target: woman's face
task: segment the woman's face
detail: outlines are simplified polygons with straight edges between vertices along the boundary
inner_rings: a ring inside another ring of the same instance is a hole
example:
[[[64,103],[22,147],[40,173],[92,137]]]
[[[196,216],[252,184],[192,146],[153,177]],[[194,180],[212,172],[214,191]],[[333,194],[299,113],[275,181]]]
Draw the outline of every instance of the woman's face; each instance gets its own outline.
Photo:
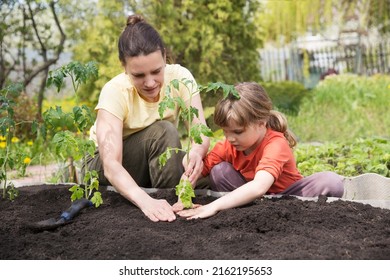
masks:
[[[222,127],[225,137],[238,151],[243,151],[245,155],[248,155],[255,150],[264,138],[267,129],[264,123],[262,122],[251,124],[246,127],[244,127],[237,125],[231,121],[228,127]]]
[[[164,82],[165,57],[163,56],[161,51],[159,50],[147,55],[142,55],[135,57],[130,57],[126,58],[126,64],[124,68],[126,72],[129,76],[133,84],[136,88],[141,97],[145,100],[149,102],[157,102],[159,99],[159,94]]]

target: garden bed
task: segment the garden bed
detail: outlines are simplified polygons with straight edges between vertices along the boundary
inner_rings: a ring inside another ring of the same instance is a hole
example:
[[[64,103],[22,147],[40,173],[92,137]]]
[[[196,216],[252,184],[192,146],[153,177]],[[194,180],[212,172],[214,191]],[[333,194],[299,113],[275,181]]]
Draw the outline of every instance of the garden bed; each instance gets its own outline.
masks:
[[[152,222],[136,207],[115,192],[103,189],[104,204],[98,208],[87,208],[71,223],[51,231],[35,232],[25,226],[29,223],[59,217],[62,211],[70,207],[70,198],[69,185],[40,185],[19,188],[20,196],[14,201],[2,200],[0,204],[0,259],[32,259],[36,260],[49,259],[93,260],[107,259],[122,260],[129,259],[148,260],[155,259],[204,260],[239,259],[297,259],[301,260],[322,259],[363,259],[367,260],[390,259],[390,210],[354,202],[342,200],[327,202],[325,198],[321,198],[317,201],[303,201],[293,197],[271,198],[262,198],[247,206],[223,211],[212,217],[201,220],[186,220],[179,217],[173,222]],[[173,190],[161,190],[151,196],[166,199],[172,204],[176,199]],[[194,202],[204,204],[216,199],[209,196],[198,196]]]

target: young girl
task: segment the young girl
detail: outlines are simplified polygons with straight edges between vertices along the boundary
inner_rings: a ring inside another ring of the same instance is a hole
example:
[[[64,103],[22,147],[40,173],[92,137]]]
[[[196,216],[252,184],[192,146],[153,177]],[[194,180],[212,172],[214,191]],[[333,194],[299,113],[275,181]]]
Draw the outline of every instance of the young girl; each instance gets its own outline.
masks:
[[[304,178],[297,169],[292,149],[296,144],[295,138],[287,128],[286,118],[281,113],[272,110],[272,103],[262,86],[253,82],[245,82],[235,86],[241,98],[238,99],[231,95],[224,99],[220,100],[216,106],[214,118],[215,123],[222,128],[225,135],[225,140],[216,144],[204,160],[204,168],[201,176],[209,175],[212,190],[217,191],[230,192],[209,204],[193,209],[179,211],[178,215],[189,218],[205,218],[213,215],[222,210],[232,208],[246,204],[266,194],[278,194],[314,197],[321,195],[336,197],[341,197],[344,191],[341,176],[331,172],[320,172]]]

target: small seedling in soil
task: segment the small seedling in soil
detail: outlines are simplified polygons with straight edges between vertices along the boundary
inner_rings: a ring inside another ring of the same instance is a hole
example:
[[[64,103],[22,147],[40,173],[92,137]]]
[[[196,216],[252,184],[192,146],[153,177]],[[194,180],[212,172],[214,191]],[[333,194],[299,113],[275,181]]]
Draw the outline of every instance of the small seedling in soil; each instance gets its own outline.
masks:
[[[214,136],[210,128],[203,124],[193,124],[194,117],[199,117],[197,108],[187,105],[181,97],[172,97],[172,91],[177,90],[178,91],[180,87],[184,87],[188,91],[190,96],[188,103],[191,105],[192,97],[202,91],[206,92],[222,90],[224,99],[231,93],[239,99],[238,93],[233,86],[218,82],[219,83],[210,83],[206,86],[199,86],[192,80],[190,80],[185,78],[180,80],[176,79],[171,81],[169,85],[167,86],[164,99],[159,106],[159,112],[161,119],[166,109],[175,109],[177,105],[180,111],[179,115],[180,119],[186,123],[186,132],[188,136],[184,149],[174,148],[168,147],[164,153],[160,155],[159,160],[160,166],[164,166],[171,156],[173,152],[177,153],[180,151],[186,152],[187,162],[189,161],[189,153],[194,143],[199,144],[203,143],[202,135],[208,137]],[[176,194],[185,208],[193,208],[192,198],[195,197],[194,188],[189,180],[185,179],[181,179],[179,183],[176,187]]]

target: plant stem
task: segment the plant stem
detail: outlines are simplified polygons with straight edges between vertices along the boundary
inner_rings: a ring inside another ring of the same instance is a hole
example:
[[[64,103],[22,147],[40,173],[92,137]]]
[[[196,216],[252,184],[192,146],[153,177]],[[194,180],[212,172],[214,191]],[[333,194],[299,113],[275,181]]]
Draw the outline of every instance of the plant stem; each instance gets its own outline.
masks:
[[[77,94],[78,88],[80,84],[78,83],[76,84],[74,77],[71,73],[70,75],[71,79],[74,92],[76,100],[76,104],[80,103],[79,102],[78,96]]]
[[[6,196],[6,189],[8,184],[7,179],[8,179],[7,172],[7,166],[9,155],[10,146],[11,142],[11,138],[10,127],[8,127],[8,133],[6,139],[6,153],[4,161],[3,160],[2,171],[4,172],[4,176],[3,193],[3,197],[5,200]]]
[[[84,183],[84,188],[85,196],[86,200],[87,198],[88,200],[92,193],[92,189],[90,188],[88,188],[88,182],[82,182],[80,183]],[[82,174],[84,180],[85,176],[89,170],[87,162],[87,156],[85,153],[83,156],[83,161],[85,165],[84,166],[84,174]],[[92,180],[92,179],[93,178],[89,179]]]
[[[187,142],[186,156],[187,164],[189,161],[189,154],[192,144],[192,139],[191,130],[192,124],[191,117],[191,113],[192,95],[193,95],[192,93],[186,84],[183,85],[185,85],[187,89],[190,94],[188,110],[189,110],[188,115],[188,138],[189,138]]]

